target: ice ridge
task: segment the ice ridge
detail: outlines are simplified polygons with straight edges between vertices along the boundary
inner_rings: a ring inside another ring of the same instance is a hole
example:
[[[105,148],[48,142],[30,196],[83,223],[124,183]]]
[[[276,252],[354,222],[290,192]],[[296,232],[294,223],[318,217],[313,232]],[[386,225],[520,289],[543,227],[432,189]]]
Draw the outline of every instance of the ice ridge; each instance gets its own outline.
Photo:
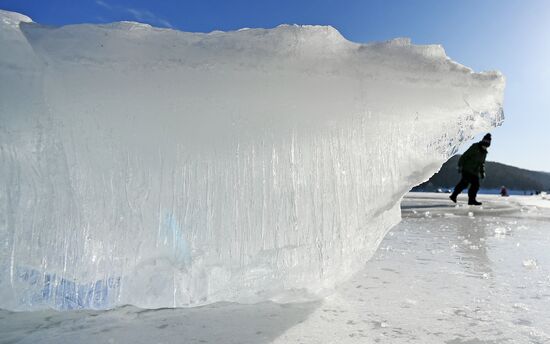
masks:
[[[149,308],[191,306],[220,301],[254,302],[268,299],[282,301],[324,293],[368,261],[387,231],[400,220],[399,200],[411,187],[429,178],[463,141],[501,124],[504,77],[498,72],[477,73],[449,59],[440,45],[417,46],[406,39],[367,44],[349,42],[332,27],[306,26],[282,26],[272,29],[250,29],[231,32],[191,33],[127,23],[46,27],[12,12],[0,11],[0,243],[0,307],[12,310],[110,308],[126,304]]]

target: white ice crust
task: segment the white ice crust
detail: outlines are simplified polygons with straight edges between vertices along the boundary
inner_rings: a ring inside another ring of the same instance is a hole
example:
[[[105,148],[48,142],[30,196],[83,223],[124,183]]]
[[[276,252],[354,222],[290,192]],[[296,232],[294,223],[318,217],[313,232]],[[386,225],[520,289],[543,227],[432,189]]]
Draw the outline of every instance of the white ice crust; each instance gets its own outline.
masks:
[[[346,40],[333,27],[284,25],[273,29],[251,29],[232,32],[190,33],[125,22],[102,25],[41,26],[18,14],[0,10],[0,280],[0,307],[13,310],[107,308],[128,304],[149,308],[191,306],[220,301],[254,302],[268,299],[283,301],[323,293],[358,269],[374,252],[387,231],[400,220],[399,200],[410,188],[431,176],[462,142],[501,123],[504,77],[498,72],[477,73],[449,59],[440,45],[418,46],[403,38],[383,43],[359,44]]]

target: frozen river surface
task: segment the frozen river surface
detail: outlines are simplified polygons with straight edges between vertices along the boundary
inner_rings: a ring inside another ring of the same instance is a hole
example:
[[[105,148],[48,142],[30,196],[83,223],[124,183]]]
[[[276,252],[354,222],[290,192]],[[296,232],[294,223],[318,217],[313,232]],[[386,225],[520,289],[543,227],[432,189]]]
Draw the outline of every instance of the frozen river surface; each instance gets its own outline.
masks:
[[[388,234],[373,257],[364,268],[323,300],[288,304],[265,303],[250,305],[223,303],[188,309],[145,310],[128,306],[109,311],[87,311],[65,312],[46,311],[27,313],[0,312],[0,343],[308,343],[446,343],[453,344],[506,343],[550,343],[550,216],[550,201],[539,197],[521,197],[499,198],[492,196],[480,197],[485,206],[474,208],[464,205],[464,198],[456,208],[443,194],[409,194],[402,203],[403,221]]]

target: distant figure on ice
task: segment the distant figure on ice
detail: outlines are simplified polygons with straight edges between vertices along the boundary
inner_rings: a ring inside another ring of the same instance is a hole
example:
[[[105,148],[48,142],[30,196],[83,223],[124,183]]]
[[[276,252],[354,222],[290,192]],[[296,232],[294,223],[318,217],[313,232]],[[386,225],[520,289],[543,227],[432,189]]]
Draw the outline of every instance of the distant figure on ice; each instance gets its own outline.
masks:
[[[502,186],[500,190],[500,195],[503,197],[508,197],[509,195],[507,188],[504,186]]]
[[[491,143],[491,134],[487,133],[480,142],[473,144],[460,158],[458,164],[458,169],[462,176],[461,180],[456,186],[453,193],[449,197],[455,204],[457,201],[457,196],[466,188],[470,185],[468,189],[468,205],[481,205],[482,203],[477,201],[476,198],[480,185],[480,179],[485,178],[485,171],[484,166],[487,154],[487,149]]]

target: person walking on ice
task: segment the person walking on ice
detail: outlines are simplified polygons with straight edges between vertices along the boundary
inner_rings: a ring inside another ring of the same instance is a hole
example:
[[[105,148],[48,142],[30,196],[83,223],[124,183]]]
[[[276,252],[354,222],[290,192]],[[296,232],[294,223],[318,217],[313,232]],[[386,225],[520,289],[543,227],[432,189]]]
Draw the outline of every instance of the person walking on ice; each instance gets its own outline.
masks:
[[[462,178],[456,186],[453,192],[449,197],[455,204],[457,201],[457,197],[469,184],[468,193],[468,205],[481,205],[482,203],[477,201],[476,198],[480,185],[480,179],[485,178],[485,162],[488,151],[487,150],[491,143],[491,134],[487,133],[480,142],[472,144],[472,145],[460,158],[458,162],[458,171],[462,174]]]

